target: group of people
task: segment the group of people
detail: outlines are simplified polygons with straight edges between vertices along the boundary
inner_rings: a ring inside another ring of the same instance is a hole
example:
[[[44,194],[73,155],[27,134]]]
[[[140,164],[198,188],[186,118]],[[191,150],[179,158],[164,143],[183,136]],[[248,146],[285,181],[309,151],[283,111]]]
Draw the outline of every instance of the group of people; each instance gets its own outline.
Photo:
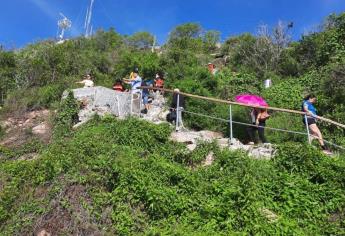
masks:
[[[308,128],[310,135],[310,139],[317,139],[323,151],[327,154],[332,154],[325,145],[322,134],[320,130],[317,125],[317,111],[314,105],[316,102],[316,96],[313,94],[308,94],[303,100],[301,108],[301,111],[307,113],[303,118],[303,124],[308,126]],[[249,144],[254,144],[255,140],[255,133],[257,130],[259,138],[262,143],[267,143],[267,140],[264,134],[265,127],[266,125],[266,121],[270,116],[267,111],[267,109],[252,108],[250,114],[252,125],[246,129],[250,140]]]
[[[154,80],[148,79],[144,80],[139,76],[139,72],[136,67],[130,74],[129,79],[117,80],[113,86],[113,90],[121,92],[129,91],[129,90],[124,87],[123,83],[130,84],[130,91],[133,94],[138,94],[141,98],[145,108],[142,112],[147,113],[150,108],[149,98],[151,89],[147,88],[148,87],[164,88],[164,79],[162,73],[157,73]],[[303,119],[303,123],[308,127],[311,139],[317,139],[323,151],[329,153],[330,151],[326,148],[321,131],[320,130],[317,125],[317,111],[314,105],[316,101],[316,95],[310,94],[303,99],[301,110],[307,114]],[[258,132],[259,140],[263,143],[268,143],[264,133],[265,131],[266,121],[270,116],[266,110],[268,109],[252,108],[250,112],[251,125],[246,129],[250,140],[248,144],[254,144],[255,140],[255,133]],[[182,119],[182,112],[185,106],[184,96],[179,94],[180,90],[176,89],[174,91],[170,112],[167,117],[167,121],[172,122],[178,121],[179,123],[177,127],[183,126]],[[75,83],[84,84],[84,87],[93,87],[94,83],[91,74],[87,74],[82,80]],[[146,88],[140,90],[140,87],[146,87]],[[178,106],[181,109],[177,109]]]
[[[144,79],[144,80],[139,76],[139,72],[137,67],[131,73],[129,77],[129,79],[123,78],[123,82],[130,85],[130,92],[133,94],[140,94],[138,95],[142,97],[141,98],[145,108],[142,112],[146,114],[150,108],[149,98],[151,89],[147,88],[147,87],[151,87],[162,88],[164,87],[164,80],[163,73],[157,73],[154,80],[150,79]],[[146,88],[140,89],[140,87],[146,87]],[[114,86],[113,89],[115,90]]]
[[[136,94],[140,95],[145,108],[142,113],[147,113],[150,108],[149,99],[150,94],[150,90],[146,88],[140,90],[140,87],[146,87],[146,86],[150,87],[163,88],[164,86],[164,78],[163,73],[157,73],[154,79],[143,79],[139,76],[139,72],[138,68],[134,68],[134,69],[130,74],[129,78],[124,78],[121,80],[116,80],[112,87],[113,90],[120,92],[129,92],[132,94]],[[84,85],[84,88],[94,87],[94,83],[93,78],[90,73],[89,73],[84,76],[83,80],[76,82],[76,83]],[[131,89],[126,89],[124,84],[128,84]]]

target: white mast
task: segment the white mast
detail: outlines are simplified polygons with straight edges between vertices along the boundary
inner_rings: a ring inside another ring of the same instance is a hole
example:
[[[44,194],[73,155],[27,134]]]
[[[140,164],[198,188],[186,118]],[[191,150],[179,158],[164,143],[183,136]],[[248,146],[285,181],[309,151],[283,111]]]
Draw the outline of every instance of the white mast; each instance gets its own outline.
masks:
[[[92,34],[92,28],[91,24],[92,12],[94,0],[91,0],[90,3],[89,9],[88,7],[87,9],[86,16],[84,25],[85,31],[85,37],[90,37]]]
[[[156,43],[156,36],[154,36],[154,39],[153,44],[151,50],[153,54],[155,49]]]

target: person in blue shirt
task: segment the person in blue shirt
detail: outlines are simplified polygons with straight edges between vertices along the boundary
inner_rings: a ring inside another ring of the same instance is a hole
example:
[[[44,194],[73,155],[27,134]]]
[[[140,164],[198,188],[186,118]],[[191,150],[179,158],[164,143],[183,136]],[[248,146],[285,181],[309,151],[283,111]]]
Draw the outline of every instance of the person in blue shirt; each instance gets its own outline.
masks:
[[[317,138],[320,144],[322,149],[327,152],[329,152],[328,151],[325,146],[321,132],[318,127],[316,123],[317,123],[317,111],[314,105],[316,102],[316,96],[312,94],[310,94],[304,98],[302,105],[302,111],[306,113],[307,119],[303,118],[303,123],[306,124],[306,122],[307,122],[312,138]]]

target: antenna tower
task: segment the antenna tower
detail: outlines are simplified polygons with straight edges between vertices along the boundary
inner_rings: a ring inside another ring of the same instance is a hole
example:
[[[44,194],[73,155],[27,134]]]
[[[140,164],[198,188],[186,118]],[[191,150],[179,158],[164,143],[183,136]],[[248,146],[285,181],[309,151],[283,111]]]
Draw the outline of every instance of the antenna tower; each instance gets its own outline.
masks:
[[[64,38],[64,34],[66,30],[70,28],[72,26],[72,22],[65,16],[61,13],[59,13],[62,18],[63,19],[58,20],[58,33],[59,31],[58,36],[59,42],[62,42]]]
[[[90,3],[89,7],[87,9],[85,21],[84,25],[85,31],[85,37],[90,37],[92,34],[92,26],[91,24],[92,12],[94,1],[95,0],[91,0]]]

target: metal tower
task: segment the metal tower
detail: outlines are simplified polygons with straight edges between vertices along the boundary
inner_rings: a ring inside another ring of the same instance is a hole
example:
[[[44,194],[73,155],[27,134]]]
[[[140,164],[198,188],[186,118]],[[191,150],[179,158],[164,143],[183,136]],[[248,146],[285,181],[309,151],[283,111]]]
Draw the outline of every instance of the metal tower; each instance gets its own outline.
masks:
[[[72,26],[72,22],[65,16],[61,13],[59,13],[62,18],[58,22],[58,38],[60,42],[63,41],[64,37],[64,35],[65,31],[71,27]]]
[[[87,9],[85,21],[84,25],[85,31],[85,37],[90,37],[92,34],[92,27],[91,22],[92,12],[94,0],[92,0],[90,1],[90,5]]]

